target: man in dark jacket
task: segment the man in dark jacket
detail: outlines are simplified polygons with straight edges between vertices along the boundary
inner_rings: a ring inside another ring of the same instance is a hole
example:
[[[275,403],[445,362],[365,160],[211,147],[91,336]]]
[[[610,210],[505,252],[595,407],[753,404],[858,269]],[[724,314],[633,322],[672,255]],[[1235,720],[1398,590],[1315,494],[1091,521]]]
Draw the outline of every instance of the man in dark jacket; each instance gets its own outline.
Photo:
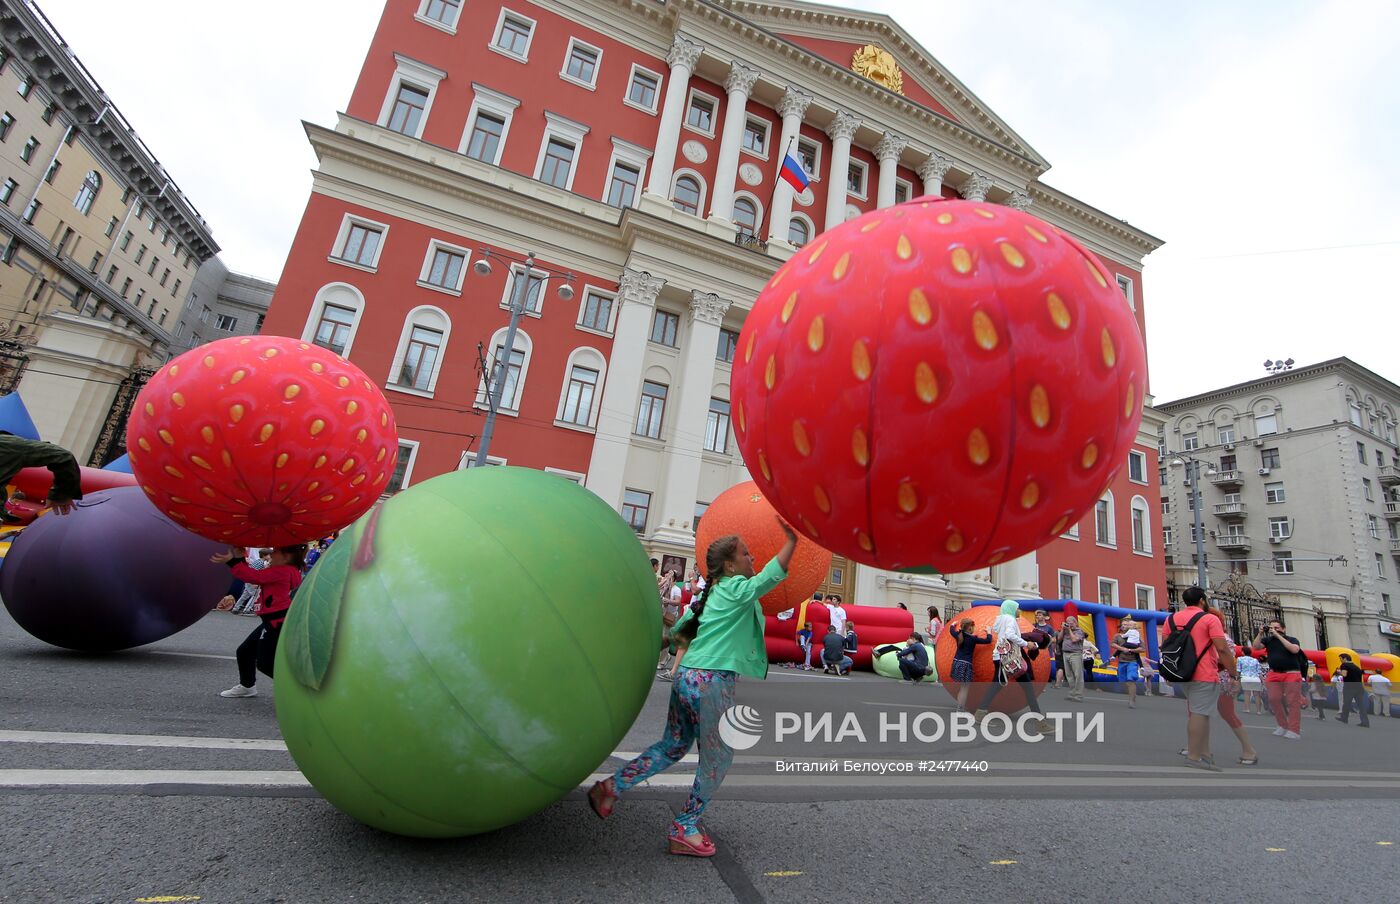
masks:
[[[1369,718],[1361,668],[1355,664],[1349,654],[1341,653],[1338,669],[1343,675],[1340,714],[1334,718],[1346,724],[1353,704],[1359,712],[1361,727],[1369,727]]]
[[[79,466],[73,455],[66,449],[50,443],[22,438],[0,430],[0,488],[6,487],[21,470],[30,467],[47,467],[53,474],[53,484],[48,495],[48,501],[56,514],[63,515],[71,511],[74,501],[82,498]],[[0,489],[0,493],[7,493],[6,489]]]
[[[917,631],[910,635],[908,645],[897,653],[898,662],[903,680],[908,680],[916,683],[922,681],[928,671],[928,655],[923,643],[923,638]]]

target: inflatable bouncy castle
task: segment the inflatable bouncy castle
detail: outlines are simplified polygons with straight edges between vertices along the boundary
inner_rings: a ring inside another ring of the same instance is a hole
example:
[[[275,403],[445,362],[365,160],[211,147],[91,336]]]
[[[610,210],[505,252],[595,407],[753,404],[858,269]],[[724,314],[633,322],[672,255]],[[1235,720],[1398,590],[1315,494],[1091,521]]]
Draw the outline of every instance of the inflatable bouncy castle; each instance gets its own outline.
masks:
[[[892,644],[904,646],[915,629],[912,613],[896,607],[847,605],[842,606],[847,614],[848,624],[855,624],[858,642],[853,668],[872,669],[872,651],[874,647]],[[804,654],[795,640],[803,607],[797,607],[787,619],[772,615],[766,616],[765,645],[770,663],[801,662]],[[830,622],[830,612],[824,604],[810,602],[805,607],[805,617],[813,632],[813,665],[819,664],[822,637],[827,633]]]

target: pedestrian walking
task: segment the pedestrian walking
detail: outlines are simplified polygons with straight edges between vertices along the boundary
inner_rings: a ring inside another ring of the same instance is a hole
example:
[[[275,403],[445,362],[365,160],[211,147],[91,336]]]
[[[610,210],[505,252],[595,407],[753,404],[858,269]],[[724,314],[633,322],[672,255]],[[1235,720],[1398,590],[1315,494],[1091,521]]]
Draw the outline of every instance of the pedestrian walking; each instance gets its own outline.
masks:
[[[1348,722],[1350,711],[1353,705],[1358,709],[1360,727],[1369,727],[1369,717],[1366,704],[1365,687],[1362,678],[1362,669],[1356,665],[1349,654],[1341,653],[1338,670],[1342,675],[1342,695],[1340,703],[1340,712],[1336,719],[1344,724]]]
[[[1169,640],[1184,634],[1189,636],[1189,644],[1195,655],[1195,666],[1188,680],[1184,682],[1188,711],[1186,766],[1211,771],[1222,771],[1215,763],[1210,750],[1210,717],[1218,713],[1218,702],[1222,689],[1218,677],[1223,670],[1233,680],[1238,680],[1239,674],[1232,648],[1227,644],[1221,618],[1211,613],[1203,588],[1193,586],[1182,592],[1183,608],[1165,619]],[[1165,666],[1168,651],[1164,649],[1162,658]]]
[[[210,557],[210,561],[229,565],[235,576],[249,584],[259,586],[262,590],[258,612],[260,623],[235,651],[240,683],[220,693],[224,697],[236,698],[257,696],[256,675],[259,670],[272,678],[277,642],[288,610],[292,603],[292,595],[301,584],[305,546],[286,546],[272,550],[267,567],[260,570],[250,566],[237,548]]]
[[[1247,712],[1263,713],[1263,683],[1261,663],[1252,653],[1247,653],[1239,658],[1238,665],[1241,677],[1240,688],[1243,693],[1243,708]]]
[[[1021,633],[1017,617],[1019,606],[1014,600],[1005,600],[990,631],[996,636],[996,645],[993,650],[993,658],[996,669],[995,679],[984,695],[974,716],[979,719],[985,717],[992,702],[1000,692],[1014,682],[1020,687],[1024,695],[1026,706],[1041,717],[1039,729],[1043,734],[1053,733],[1053,725],[1045,719],[1036,696],[1031,664],[1041,650],[1049,645],[1050,637],[1039,629]]]
[[[979,637],[973,633],[974,621],[970,618],[964,618],[948,627],[955,644],[955,654],[950,670],[950,680],[959,686],[956,695],[957,711],[967,712],[966,706],[973,679],[973,657],[978,645],[989,644],[993,642],[991,631]]]
[[[1141,676],[1142,645],[1140,632],[1133,620],[1129,617],[1122,620],[1119,632],[1113,636],[1110,642],[1110,656],[1117,659],[1117,669],[1118,681],[1125,685],[1129,707],[1134,709],[1137,693],[1137,683]]]
[[[1326,684],[1316,666],[1309,663],[1308,686],[1311,705],[1319,721],[1323,720],[1327,694],[1326,689]]]
[[[1371,695],[1376,704],[1377,714],[1381,718],[1392,717],[1390,700],[1392,683],[1389,678],[1379,672],[1373,672],[1369,677],[1367,683]]]
[[[755,575],[753,558],[742,538],[732,535],[717,539],[706,549],[707,588],[677,625],[679,631],[694,621],[695,637],[672,685],[665,732],[660,740],[589,790],[589,803],[600,818],[611,816],[620,795],[676,763],[698,742],[699,761],[689,799],[667,831],[668,851],[679,855],[709,857],[716,853],[715,845],[700,826],[700,818],[727,773],[734,753],[719,735],[720,718],[734,703],[738,675],[766,679],[768,665],[763,636],[765,621],[760,598],[784,580],[798,539],[787,523],[779,521],[787,540],[777,555]]]

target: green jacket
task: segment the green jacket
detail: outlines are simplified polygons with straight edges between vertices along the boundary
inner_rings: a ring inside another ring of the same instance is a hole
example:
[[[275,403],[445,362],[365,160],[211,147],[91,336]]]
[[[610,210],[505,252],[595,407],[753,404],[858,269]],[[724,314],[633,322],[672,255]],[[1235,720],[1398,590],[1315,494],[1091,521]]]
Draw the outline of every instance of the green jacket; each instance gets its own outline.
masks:
[[[768,662],[764,641],[765,618],[759,599],[788,576],[775,557],[757,574],[751,578],[735,575],[719,579],[708,591],[696,636],[685,653],[682,663],[685,668],[723,670],[761,679],[766,678]],[[696,616],[689,608],[674,627],[673,632]]]
[[[56,501],[68,501],[82,498],[79,466],[73,455],[67,450],[55,444],[22,438],[8,433],[0,432],[0,487],[6,487],[20,470],[30,467],[46,467],[53,472],[54,478],[48,499]]]

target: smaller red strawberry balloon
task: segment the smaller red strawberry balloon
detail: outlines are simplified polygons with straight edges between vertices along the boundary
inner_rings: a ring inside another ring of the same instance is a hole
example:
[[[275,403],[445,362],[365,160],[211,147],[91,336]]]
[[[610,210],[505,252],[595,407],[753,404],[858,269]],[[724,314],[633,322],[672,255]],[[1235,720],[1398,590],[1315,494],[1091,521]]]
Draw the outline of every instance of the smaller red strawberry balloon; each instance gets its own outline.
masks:
[[[393,412],[379,388],[355,365],[323,348],[284,336],[227,338],[191,350],[165,365],[140,392],[127,427],[127,447],[135,480],[159,510],[196,534],[235,546],[280,546],[307,542],[349,524],[374,505],[396,466],[398,441]]]
[[[1074,240],[1028,213],[986,202],[917,200],[864,215],[820,235],[776,272],[745,321],[734,366],[735,431],[744,460],[759,487],[787,521],[833,553],[894,571],[930,566],[944,572],[965,572],[1023,555],[1052,540],[1093,506],[1125,461],[1136,436],[1147,377],[1144,344],[1131,310],[1103,263]]]

